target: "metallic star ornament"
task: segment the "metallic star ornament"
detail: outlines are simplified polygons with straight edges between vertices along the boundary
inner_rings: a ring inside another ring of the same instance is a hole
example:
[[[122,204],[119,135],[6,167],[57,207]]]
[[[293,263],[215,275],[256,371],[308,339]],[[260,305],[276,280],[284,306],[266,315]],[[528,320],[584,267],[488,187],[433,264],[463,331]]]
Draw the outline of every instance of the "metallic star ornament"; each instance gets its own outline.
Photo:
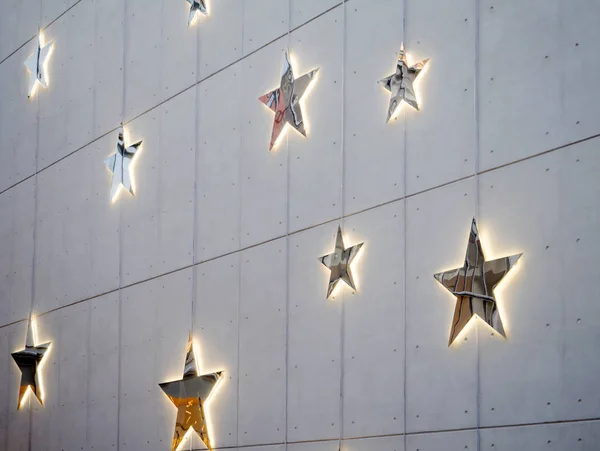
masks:
[[[47,87],[48,81],[46,74],[46,66],[53,48],[54,40],[44,46],[40,34],[42,32],[38,32],[37,39],[37,47],[35,52],[26,60],[24,64],[29,71],[29,78],[28,97],[31,98],[37,90],[39,84],[44,87]]]
[[[196,19],[197,21],[198,14],[202,14],[206,16],[208,15],[208,11],[204,0],[186,0],[191,5],[190,9],[188,21],[188,28],[195,23]]]
[[[135,143],[128,147],[125,146],[124,141],[123,128],[121,127],[119,132],[117,144],[117,152],[109,157],[105,161],[105,165],[113,174],[110,196],[111,202],[114,202],[121,187],[125,188],[130,194],[134,195],[131,177],[130,166],[136,153],[142,142],[142,141]]]
[[[294,80],[293,70],[289,58],[288,54],[286,51],[284,64],[279,88],[260,97],[259,100],[272,110],[275,114],[269,151],[273,149],[286,124],[290,124],[296,130],[306,137],[306,132],[300,102],[301,99],[317,73],[319,69],[315,69],[304,75]]]
[[[189,429],[194,429],[208,449],[212,449],[204,408],[206,402],[222,376],[222,371],[199,376],[193,350],[193,339],[190,335],[187,347],[187,353],[184,370],[184,374],[181,380],[159,384],[161,388],[177,408],[177,415],[171,450],[175,451],[183,440]]]
[[[350,266],[352,262],[357,255],[364,243],[360,243],[345,249],[341,229],[338,225],[335,248],[334,253],[323,256],[319,259],[331,272],[326,298],[330,297],[340,280],[344,281],[347,285],[356,290]]]
[[[403,44],[401,48],[398,54],[396,69],[395,73],[379,81],[380,84],[391,93],[387,116],[387,123],[393,117],[401,103],[403,101],[410,105],[417,110],[419,110],[417,99],[414,88],[414,82],[429,60],[427,59],[421,61],[410,67],[408,65]]]
[[[473,219],[464,263],[462,267],[435,274],[434,278],[453,294],[457,299],[448,345],[449,347],[474,316],[478,316],[502,336],[506,337],[504,329],[493,290],[523,254],[514,255],[490,261],[485,261],[475,220]]]
[[[43,404],[42,392],[38,376],[38,370],[41,362],[51,343],[50,342],[37,346],[34,345],[33,333],[30,320],[28,325],[25,349],[11,354],[15,362],[21,371],[22,374],[19,392],[18,409],[22,407],[23,400],[29,388],[30,388],[39,401],[42,406]]]

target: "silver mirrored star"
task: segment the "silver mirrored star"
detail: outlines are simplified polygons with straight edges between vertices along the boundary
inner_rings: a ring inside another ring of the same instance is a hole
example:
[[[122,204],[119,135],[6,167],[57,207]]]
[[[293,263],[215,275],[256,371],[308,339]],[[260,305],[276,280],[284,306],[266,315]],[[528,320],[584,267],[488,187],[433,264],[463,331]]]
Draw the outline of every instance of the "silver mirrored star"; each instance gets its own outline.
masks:
[[[464,263],[462,267],[435,274],[434,277],[457,298],[456,306],[452,323],[448,345],[450,346],[456,338],[474,316],[478,316],[501,335],[505,337],[505,333],[493,290],[523,254],[514,255],[486,262],[482,249],[475,220],[473,219]]]
[[[54,41],[52,41],[45,45],[42,44],[42,40],[39,31],[36,38],[37,46],[35,52],[25,61],[25,65],[29,71],[29,78],[28,97],[32,97],[36,90],[39,84],[46,88],[47,86],[46,66],[50,56],[53,47]]]
[[[11,354],[15,362],[21,371],[21,379],[19,391],[18,409],[22,408],[22,402],[29,387],[38,400],[43,405],[42,391],[38,376],[38,370],[45,353],[49,350],[50,342],[35,346],[33,336],[31,320],[28,325],[25,349]]]
[[[360,250],[364,243],[360,243],[345,249],[341,229],[338,225],[336,238],[335,249],[333,253],[324,256],[318,259],[331,271],[326,298],[329,298],[340,280],[344,282],[353,289],[356,289],[353,278],[350,265]]]
[[[290,124],[296,130],[306,137],[306,131],[301,108],[300,101],[305,92],[318,71],[318,69],[313,70],[295,80],[290,60],[286,51],[284,64],[279,88],[260,97],[259,100],[271,109],[275,114],[269,151],[273,149],[286,124]]]
[[[193,339],[190,333],[188,344],[183,378],[181,380],[158,384],[177,408],[177,415],[171,450],[175,451],[183,440],[187,432],[191,429],[195,430],[207,448],[212,449],[204,408],[207,401],[222,376],[222,371],[199,376],[193,350]]]
[[[408,65],[403,44],[398,54],[396,69],[395,73],[379,81],[380,84],[391,93],[387,116],[387,123],[392,118],[403,100],[404,101],[419,111],[417,99],[414,88],[414,83],[416,79],[429,60],[427,59],[421,61],[410,67]]]
[[[208,11],[204,0],[186,0],[190,5],[190,9],[188,21],[188,29],[196,20],[198,14],[208,15]]]
[[[113,173],[110,195],[111,203],[115,200],[121,186],[123,187],[129,192],[134,195],[130,171],[130,165],[142,141],[133,144],[125,148],[123,128],[121,127],[119,132],[117,146],[117,152],[106,159],[105,162],[106,167]]]

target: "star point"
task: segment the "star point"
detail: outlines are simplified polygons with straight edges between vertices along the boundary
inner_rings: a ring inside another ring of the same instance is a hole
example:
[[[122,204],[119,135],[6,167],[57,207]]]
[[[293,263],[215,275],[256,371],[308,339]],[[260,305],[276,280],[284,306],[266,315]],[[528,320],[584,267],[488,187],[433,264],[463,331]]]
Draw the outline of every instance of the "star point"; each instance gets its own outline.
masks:
[[[31,320],[28,325],[26,343],[25,348],[20,351],[12,353],[11,355],[22,373],[19,391],[18,409],[21,409],[23,400],[29,388],[43,407],[43,399],[41,385],[38,376],[38,370],[43,358],[50,346],[50,342],[35,346],[34,341]]]
[[[350,247],[345,248],[341,229],[338,225],[335,248],[334,252],[318,259],[331,271],[326,298],[330,297],[340,280],[344,282],[353,289],[356,290],[354,280],[351,269],[351,264],[362,247],[364,243],[360,243]]]
[[[29,77],[28,98],[32,97],[36,91],[39,84],[45,88],[48,86],[48,79],[46,73],[46,67],[53,48],[54,40],[44,45],[42,42],[41,31],[39,31],[36,37],[37,45],[35,52],[27,58],[24,64],[29,72]]]
[[[172,451],[176,451],[187,433],[192,429],[197,433],[208,449],[212,450],[211,442],[205,412],[205,405],[223,375],[223,370],[203,375],[199,374],[193,350],[193,339],[191,333],[188,342],[183,378],[180,380],[158,384],[177,409],[177,414],[175,428],[172,443]]]
[[[391,93],[387,116],[387,123],[394,116],[402,101],[403,101],[419,111],[419,106],[414,87],[415,82],[420,73],[429,62],[429,58],[423,60],[409,67],[407,62],[406,53],[402,44],[398,55],[395,73],[379,81],[379,84]]]
[[[464,265],[461,267],[435,274],[434,278],[456,297],[456,305],[449,338],[448,347],[452,344],[474,316],[478,317],[486,323],[502,336],[506,338],[503,322],[497,307],[497,301],[494,294],[494,289],[520,258],[523,254],[518,254],[486,262],[483,252],[475,219],[473,219],[471,226]]]
[[[132,196],[134,193],[130,167],[137,152],[143,141],[136,142],[130,146],[125,146],[123,128],[121,127],[119,132],[117,144],[117,149],[116,153],[105,159],[105,166],[113,173],[110,195],[111,202],[115,201],[121,187],[128,191]]]
[[[208,15],[208,11],[206,5],[205,0],[186,0],[190,4],[190,8],[188,20],[188,28],[192,26],[197,20],[199,14],[206,16]]]
[[[286,124],[288,124],[304,136],[307,137],[300,101],[318,72],[318,68],[311,71],[296,79],[294,78],[293,69],[289,59],[288,53],[286,50],[284,64],[281,78],[280,87],[260,97],[259,100],[272,110],[275,114],[269,151],[273,149],[282,133]]]

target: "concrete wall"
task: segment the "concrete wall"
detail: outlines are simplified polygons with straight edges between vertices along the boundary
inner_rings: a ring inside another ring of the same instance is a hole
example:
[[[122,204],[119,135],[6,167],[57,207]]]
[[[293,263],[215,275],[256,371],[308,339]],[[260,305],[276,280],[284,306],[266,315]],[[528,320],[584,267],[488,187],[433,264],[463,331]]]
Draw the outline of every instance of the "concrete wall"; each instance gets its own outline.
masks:
[[[270,451],[345,451],[600,450],[600,293],[598,259],[600,252],[600,105],[599,2],[592,0],[347,0],[208,0],[211,15],[187,30],[188,4],[182,0],[1,0],[0,21],[0,450],[169,450],[176,410],[157,385],[182,376],[188,332],[192,326],[203,372],[225,369],[226,378],[208,406],[215,447]],[[450,348],[446,346],[455,300],[431,275],[462,264],[470,221],[476,215],[488,259],[522,252],[524,257],[496,293],[509,338],[503,341],[481,322]],[[319,66],[319,75],[303,105],[310,137],[291,131],[274,152],[268,153],[273,114],[256,99],[278,85],[285,47],[290,46],[297,76]],[[31,304],[39,342],[53,341],[42,370],[45,407],[34,401],[17,412],[19,372],[9,353],[22,348]],[[384,123],[389,96],[376,82],[392,72],[400,42],[404,41],[411,62],[432,58],[418,84],[421,111],[404,108],[397,120]],[[343,225],[346,244],[366,242],[354,267],[359,290],[342,289],[335,300],[324,300],[329,273],[316,259],[332,251],[337,224]],[[135,165],[136,197],[122,194],[116,204],[109,204],[110,175],[102,161],[114,152],[119,122],[124,121],[129,141],[144,140]],[[37,26],[56,44],[49,65],[50,86],[28,101],[25,59],[34,51]],[[202,447],[194,434],[183,449]]]

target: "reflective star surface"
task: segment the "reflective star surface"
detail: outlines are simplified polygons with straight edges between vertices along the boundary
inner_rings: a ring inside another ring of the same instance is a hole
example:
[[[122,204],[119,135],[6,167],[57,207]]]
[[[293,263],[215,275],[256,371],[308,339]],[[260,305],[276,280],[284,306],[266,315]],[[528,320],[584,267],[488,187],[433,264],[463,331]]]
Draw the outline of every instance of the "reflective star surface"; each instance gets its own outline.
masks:
[[[345,249],[341,229],[339,226],[336,237],[335,251],[331,254],[325,255],[319,259],[331,272],[326,298],[329,298],[340,280],[344,281],[348,285],[353,289],[356,289],[353,278],[350,265],[360,250],[364,243],[358,244]]]
[[[32,97],[39,84],[46,88],[48,83],[46,73],[46,65],[49,59],[53,46],[54,42],[52,41],[43,46],[40,34],[38,32],[37,39],[37,46],[35,51],[24,63],[29,71],[29,78],[28,97]]]
[[[520,258],[522,254],[514,255],[490,261],[485,261],[475,220],[473,219],[464,263],[462,267],[442,272],[434,275],[437,280],[454,295],[457,299],[448,345],[450,346],[474,316],[478,316],[500,334],[505,337],[504,327],[497,306],[493,290],[502,279]]]
[[[134,195],[131,178],[130,169],[130,165],[136,153],[142,142],[142,140],[128,147],[125,147],[124,140],[123,129],[121,128],[119,132],[117,144],[117,152],[106,159],[105,162],[106,167],[113,173],[112,184],[110,194],[111,202],[115,200],[121,186],[125,188],[129,192]]]
[[[284,64],[279,88],[266,94],[258,99],[271,109],[275,114],[270,145],[270,150],[272,150],[283,130],[286,123],[290,125],[304,136],[306,136],[306,131],[300,104],[300,100],[318,71],[318,68],[294,80],[293,70],[286,51]]]
[[[430,59],[423,60],[410,67],[408,65],[405,51],[402,45],[398,55],[395,73],[378,82],[391,93],[387,116],[387,123],[392,118],[403,100],[404,101],[419,111],[418,104],[414,88],[414,83],[419,74]]]
[[[187,353],[183,377],[181,380],[158,384],[177,408],[177,415],[172,444],[172,451],[176,450],[190,429],[195,430],[208,449],[212,449],[204,408],[206,402],[224,372],[217,372],[199,376],[193,350],[193,340],[191,334],[187,346]]]
[[[11,354],[15,362],[21,371],[22,374],[19,392],[18,409],[22,408],[22,401],[29,387],[43,406],[42,392],[38,377],[38,370],[41,362],[50,345],[50,342],[37,346],[34,345],[33,335],[30,321],[28,327],[25,349]]]
[[[186,0],[191,5],[190,9],[188,21],[188,28],[196,21],[198,14],[208,15],[208,11],[204,0]]]

